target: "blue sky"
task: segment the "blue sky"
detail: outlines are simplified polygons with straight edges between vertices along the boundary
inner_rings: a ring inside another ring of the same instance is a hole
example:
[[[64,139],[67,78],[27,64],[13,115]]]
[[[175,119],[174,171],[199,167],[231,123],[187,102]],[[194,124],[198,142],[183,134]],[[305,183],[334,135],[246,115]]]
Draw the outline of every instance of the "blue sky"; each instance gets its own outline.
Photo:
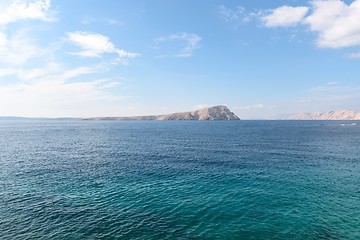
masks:
[[[329,0],[297,1],[277,1],[259,0],[237,1],[149,0],[106,0],[51,0],[2,0],[0,4],[0,116],[63,117],[120,116],[158,114],[192,110],[205,106],[225,104],[243,119],[268,118],[284,114],[342,109],[360,110],[360,0],[351,1]]]

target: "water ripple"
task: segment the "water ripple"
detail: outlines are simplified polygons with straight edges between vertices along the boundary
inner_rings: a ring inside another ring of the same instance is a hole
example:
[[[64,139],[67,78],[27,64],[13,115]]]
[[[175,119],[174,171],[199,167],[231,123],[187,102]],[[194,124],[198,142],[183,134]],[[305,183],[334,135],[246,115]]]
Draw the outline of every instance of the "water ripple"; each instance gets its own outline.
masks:
[[[344,128],[330,122],[324,125],[307,122],[264,122],[260,121],[220,122],[80,122],[75,123],[57,122],[41,123],[9,124],[0,128],[0,166],[0,239],[360,239],[360,191],[358,185],[360,181],[360,163],[359,158],[360,128]]]

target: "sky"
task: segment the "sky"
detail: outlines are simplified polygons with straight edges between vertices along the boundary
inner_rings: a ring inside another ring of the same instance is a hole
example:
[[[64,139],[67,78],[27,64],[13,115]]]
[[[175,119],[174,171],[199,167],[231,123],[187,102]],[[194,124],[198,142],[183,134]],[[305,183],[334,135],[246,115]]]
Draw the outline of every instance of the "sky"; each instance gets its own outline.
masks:
[[[0,116],[53,117],[82,117],[152,115],[195,110],[202,107],[217,105],[226,105],[242,119],[264,119],[302,112],[327,111],[342,109],[360,110],[360,1],[320,0],[305,1],[295,0],[279,1],[259,0],[210,0],[204,1],[182,0],[0,0]]]

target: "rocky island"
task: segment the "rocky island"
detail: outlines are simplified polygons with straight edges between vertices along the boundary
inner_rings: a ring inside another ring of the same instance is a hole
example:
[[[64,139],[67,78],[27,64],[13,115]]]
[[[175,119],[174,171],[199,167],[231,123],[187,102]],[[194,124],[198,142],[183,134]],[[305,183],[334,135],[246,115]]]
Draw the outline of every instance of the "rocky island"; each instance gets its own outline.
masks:
[[[217,105],[219,106],[208,107],[200,109],[195,111],[189,112],[183,112],[175,113],[164,115],[144,116],[122,117],[101,117],[87,118],[83,120],[241,120],[237,115],[230,111],[227,107],[222,105]]]
[[[351,110],[338,110],[336,111],[323,112],[307,113],[302,113],[291,116],[287,119],[292,120],[360,120],[360,112],[356,112]]]

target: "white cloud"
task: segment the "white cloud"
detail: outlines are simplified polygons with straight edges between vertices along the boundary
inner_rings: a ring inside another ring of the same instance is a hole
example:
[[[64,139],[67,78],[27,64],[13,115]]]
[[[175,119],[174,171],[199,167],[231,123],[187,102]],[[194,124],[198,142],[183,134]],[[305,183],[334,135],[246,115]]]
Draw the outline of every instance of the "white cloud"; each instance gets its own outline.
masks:
[[[223,5],[221,5],[218,7],[218,11],[222,19],[227,22],[238,21],[248,21],[248,17],[246,17],[245,11],[244,7],[240,6],[236,7],[235,9],[229,8]]]
[[[53,62],[39,68],[14,68],[8,67],[10,68],[4,68],[0,69],[0,76],[9,76],[13,75],[20,81],[29,83],[40,80],[53,79],[60,79],[64,81],[81,76],[99,72],[104,70],[100,65],[92,66],[82,66],[67,70],[66,70],[59,64]]]
[[[120,25],[124,24],[120,21],[115,19],[109,18],[94,18],[86,17],[88,18],[84,18],[82,21],[83,24],[90,24],[98,22],[103,23],[105,23],[111,25]]]
[[[326,111],[340,109],[359,109],[360,95],[360,87],[355,85],[346,85],[339,83],[335,84],[331,84],[327,83],[326,85],[319,86],[311,88],[306,91],[304,96],[298,99],[296,105],[298,105],[300,111]]]
[[[194,51],[195,50],[200,47],[200,45],[201,37],[196,34],[182,33],[176,33],[178,34],[173,34],[165,36],[158,37],[158,38],[154,40],[159,43],[169,41],[184,41],[185,43],[185,47],[184,47],[178,52],[173,56],[178,57],[183,57],[183,58],[192,56]]]
[[[301,23],[308,27],[310,31],[317,33],[316,46],[323,48],[339,48],[356,46],[360,46],[360,0],[356,0],[348,5],[345,1],[337,0],[312,0],[309,7],[295,7],[283,6],[273,10],[268,14],[261,17],[261,19],[266,27],[289,27]],[[357,58],[358,54],[354,53],[349,56],[351,58]],[[309,14],[307,13],[311,10]]]
[[[44,75],[46,75],[49,70],[48,70],[43,67],[43,68],[24,69],[22,69],[17,72],[17,75],[20,80],[29,81],[44,77]]]
[[[9,41],[8,40],[6,34],[2,32],[0,32],[0,51],[2,51],[6,50],[6,46],[7,46]]]
[[[352,53],[351,53],[345,57],[347,57],[353,59],[360,59],[360,52],[354,52]]]
[[[254,105],[238,106],[237,106],[232,109],[237,110],[250,110],[263,109],[267,107],[263,104],[252,104]]]
[[[339,48],[360,45],[360,0],[355,0],[349,6],[344,2],[339,0],[325,1],[316,0],[311,3],[314,12],[304,20],[309,26],[311,30],[318,33],[317,45],[320,47]]]
[[[0,69],[0,79],[1,77],[10,76],[16,74],[17,70],[13,68],[4,68]]]
[[[62,74],[62,78],[65,79],[69,79],[77,77],[83,75],[94,73],[100,68],[96,67],[87,67],[81,66],[83,67],[78,67],[74,69],[70,70],[67,71]]]
[[[11,23],[32,20],[50,21],[54,20],[50,12],[50,0],[40,0],[34,1],[20,0],[8,1],[0,0],[0,76],[2,81],[0,85],[0,115],[43,116],[52,117],[67,116],[82,117],[98,115],[107,115],[114,114],[125,97],[116,93],[119,86],[119,79],[99,79],[97,73],[110,70],[109,65],[79,66],[70,61],[65,63],[59,62],[58,56],[60,43],[58,42],[40,45],[32,30],[39,29],[28,24],[24,25],[10,25]],[[87,55],[93,57],[101,57],[105,54],[113,54],[111,63],[125,63],[129,59],[137,55],[117,48],[106,36],[82,32],[68,33],[68,38],[82,50],[77,55]]]
[[[3,26],[12,23],[23,20],[35,20],[50,21],[54,20],[54,19],[49,12],[51,1],[49,0],[44,0],[30,1],[22,0],[8,1],[4,0],[0,5],[0,26],[3,25]]]
[[[227,7],[223,5],[219,5],[221,6],[218,6],[218,12],[220,16],[225,22],[238,24],[241,23],[245,23],[249,22],[254,18],[261,16],[261,11],[259,11],[247,12],[245,8],[242,6],[238,6],[234,8]]]
[[[12,36],[8,37],[5,33],[0,32],[0,62],[3,62],[15,65],[20,65],[26,63],[30,59],[36,57],[43,56],[49,50],[45,48],[40,48],[33,43],[30,39],[28,35],[29,29],[24,28],[19,30],[15,31]]]
[[[52,81],[41,81],[31,84],[20,84],[4,87],[0,87],[0,115],[10,115],[59,117],[60,116],[67,116],[80,117],[101,114],[111,106],[112,110],[116,109],[115,103],[123,99],[123,97],[111,95],[101,90],[101,86],[97,81],[87,82],[74,82],[68,83],[58,80],[54,80]]]
[[[340,83],[341,82],[334,81],[332,82],[328,82],[327,85],[339,85]]]
[[[108,37],[97,33],[92,33],[80,31],[73,32],[67,33],[67,38],[68,40],[82,49],[82,51],[73,53],[72,54],[84,57],[102,57],[104,53],[112,54],[116,54],[118,57],[111,62],[115,64],[119,62],[125,64],[126,64],[129,59],[137,56],[140,54],[128,52],[127,51],[116,48],[114,44],[110,40]]]
[[[14,65],[20,65],[26,63],[28,60],[37,56],[42,56],[48,50],[45,48],[39,48],[30,40],[29,33],[32,29],[29,27],[24,27],[8,32],[6,30],[6,25],[17,22],[30,20],[53,21],[54,19],[50,10],[51,0],[39,0],[35,1],[23,0],[17,0],[11,1],[7,0],[3,0],[0,4],[0,61],[6,63]]]
[[[63,116],[82,117],[98,115],[107,115],[112,113],[117,109],[118,105],[125,97],[116,95],[108,91],[118,87],[119,82],[111,79],[100,79],[81,81],[69,81],[69,79],[78,76],[95,72],[98,67],[91,68],[89,67],[80,67],[72,69],[63,69],[60,65],[54,64],[50,64],[41,70],[39,69],[19,70],[16,74],[23,80],[28,81],[19,81],[5,85],[0,85],[0,115],[14,115],[44,117],[58,117]]]
[[[283,6],[270,11],[270,13],[266,15],[261,17],[261,19],[266,27],[282,27],[293,26],[303,21],[309,9],[308,7],[299,7]]]
[[[68,39],[69,40],[76,45],[83,49],[83,51],[75,53],[78,55],[86,57],[100,57],[102,54],[107,53],[113,53],[117,50],[113,44],[109,39],[109,38],[105,36],[100,34],[77,31],[77,32],[68,33],[67,35]]]

